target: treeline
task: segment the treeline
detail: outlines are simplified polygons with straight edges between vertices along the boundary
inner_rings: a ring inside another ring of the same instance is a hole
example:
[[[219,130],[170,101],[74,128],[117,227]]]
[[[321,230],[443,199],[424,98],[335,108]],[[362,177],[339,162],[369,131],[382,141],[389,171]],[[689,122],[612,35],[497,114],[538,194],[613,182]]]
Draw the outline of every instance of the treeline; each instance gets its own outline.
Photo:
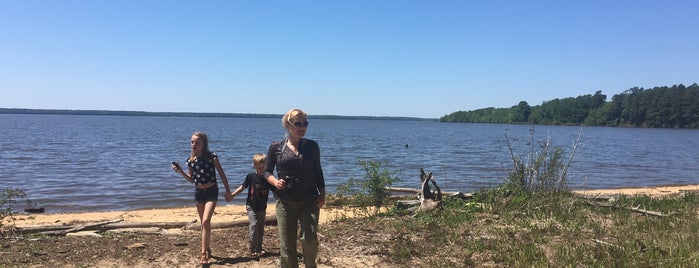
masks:
[[[440,118],[440,122],[485,123],[505,123],[526,124],[559,125],[613,126],[636,127],[669,128],[699,128],[699,86],[695,83],[688,87],[681,84],[670,87],[665,86],[646,89],[635,87],[613,96],[611,101],[606,101],[606,96],[599,90],[593,95],[586,95],[546,101],[536,106],[531,106],[524,101],[515,106],[508,108],[487,108],[470,111],[458,111]]]
[[[205,113],[183,112],[156,112],[134,111],[91,110],[78,110],[56,109],[36,109],[14,108],[0,108],[0,114],[37,114],[60,115],[84,115],[107,116],[154,116],[177,117],[209,117],[232,118],[281,118],[283,114],[262,114],[240,113]],[[312,119],[328,119],[351,120],[397,120],[420,121],[437,121],[433,118],[399,117],[381,116],[350,116],[328,115],[308,115]]]

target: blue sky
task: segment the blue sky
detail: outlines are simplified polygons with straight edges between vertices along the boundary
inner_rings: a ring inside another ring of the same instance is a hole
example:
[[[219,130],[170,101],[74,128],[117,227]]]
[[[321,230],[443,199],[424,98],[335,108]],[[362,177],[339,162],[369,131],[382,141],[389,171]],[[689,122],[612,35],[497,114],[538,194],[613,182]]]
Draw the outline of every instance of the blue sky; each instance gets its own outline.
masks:
[[[510,107],[523,100],[535,106],[547,100],[591,94],[600,89],[609,97],[635,86],[647,88],[699,82],[699,22],[696,18],[699,1],[594,0],[590,1],[384,1],[380,0],[324,1],[254,1],[246,0],[208,1],[102,0],[70,1],[0,0],[0,108],[19,108],[102,110],[129,110],[159,112],[210,112],[280,114],[296,107],[316,115],[403,116],[437,118],[453,112],[491,107]]]

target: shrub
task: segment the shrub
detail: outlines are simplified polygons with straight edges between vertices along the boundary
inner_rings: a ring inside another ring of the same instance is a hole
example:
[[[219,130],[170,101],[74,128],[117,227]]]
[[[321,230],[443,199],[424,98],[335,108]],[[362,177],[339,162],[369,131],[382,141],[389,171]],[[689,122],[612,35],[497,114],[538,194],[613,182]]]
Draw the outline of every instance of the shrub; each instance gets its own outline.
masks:
[[[519,155],[515,146],[517,139],[510,136],[509,129],[504,133],[507,140],[507,144],[513,163],[513,170],[509,172],[508,183],[513,184],[517,187],[530,192],[542,191],[546,192],[551,191],[555,192],[567,190],[567,174],[570,164],[580,142],[581,133],[574,143],[571,153],[566,161],[563,149],[559,146],[552,146],[550,134],[545,141],[539,142],[534,141],[535,131],[533,127],[529,130],[529,136],[527,152],[524,159]]]
[[[6,217],[13,217],[17,201],[17,199],[23,199],[27,197],[26,193],[20,189],[4,188],[0,193],[0,228],[3,222]]]
[[[400,180],[392,175],[396,173],[387,169],[387,163],[381,163],[370,160],[359,160],[364,168],[365,172],[363,179],[350,178],[347,183],[342,184],[338,186],[336,191],[342,203],[352,203],[361,206],[372,206],[379,208],[387,203],[391,195],[390,191],[385,189]]]

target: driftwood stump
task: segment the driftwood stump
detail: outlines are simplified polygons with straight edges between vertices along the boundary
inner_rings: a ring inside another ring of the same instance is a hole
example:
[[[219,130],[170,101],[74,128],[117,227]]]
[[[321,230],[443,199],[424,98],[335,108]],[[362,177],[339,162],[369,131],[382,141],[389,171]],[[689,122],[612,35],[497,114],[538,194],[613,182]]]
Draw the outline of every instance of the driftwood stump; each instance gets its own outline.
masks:
[[[421,186],[422,192],[419,197],[420,205],[416,212],[429,211],[441,208],[441,204],[442,196],[441,190],[434,179],[433,180],[432,172],[426,173],[421,167],[420,172]],[[432,191],[432,187],[434,187],[436,192]]]
[[[421,167],[420,171],[421,189],[417,190],[407,189],[402,188],[398,190],[405,192],[414,192],[417,196],[417,200],[410,200],[400,201],[396,204],[401,208],[403,208],[410,212],[418,213],[419,212],[429,211],[441,208],[442,193],[441,190],[432,176],[432,172],[426,173]],[[389,189],[392,190],[396,190],[396,189]]]

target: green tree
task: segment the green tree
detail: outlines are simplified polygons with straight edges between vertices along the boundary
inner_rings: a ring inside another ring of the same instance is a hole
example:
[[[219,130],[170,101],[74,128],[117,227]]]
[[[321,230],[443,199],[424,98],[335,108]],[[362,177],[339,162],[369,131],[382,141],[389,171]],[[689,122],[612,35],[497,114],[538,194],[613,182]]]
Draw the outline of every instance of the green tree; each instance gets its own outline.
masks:
[[[525,101],[520,101],[518,105],[513,107],[512,106],[513,114],[513,122],[527,122],[530,114],[531,114],[531,106]]]

